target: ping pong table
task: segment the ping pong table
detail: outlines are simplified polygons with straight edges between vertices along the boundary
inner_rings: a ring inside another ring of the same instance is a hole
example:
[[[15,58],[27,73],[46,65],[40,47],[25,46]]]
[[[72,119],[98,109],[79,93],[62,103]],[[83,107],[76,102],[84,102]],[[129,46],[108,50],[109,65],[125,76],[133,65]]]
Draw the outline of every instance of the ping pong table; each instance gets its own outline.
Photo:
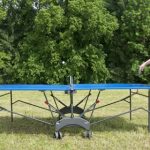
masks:
[[[139,110],[143,110],[147,112],[148,114],[148,131],[150,131],[150,85],[144,84],[118,84],[114,83],[110,84],[73,84],[73,80],[74,79],[70,78],[70,84],[68,85],[64,85],[54,84],[50,85],[40,84],[4,84],[0,85],[0,91],[10,91],[0,96],[1,97],[6,95],[10,95],[10,110],[0,106],[0,111],[6,111],[10,113],[11,115],[11,121],[13,121],[13,114],[19,115],[30,119],[33,119],[40,122],[50,125],[54,125],[55,127],[54,137],[57,139],[61,139],[62,137],[61,129],[68,126],[79,126],[85,129],[85,131],[84,136],[88,138],[92,137],[91,126],[116,117],[124,115],[129,113],[130,115],[130,120],[131,118],[132,112]],[[52,123],[45,121],[32,117],[27,116],[23,114],[16,112],[13,109],[13,105],[18,102],[18,101],[27,104],[40,108],[44,109],[49,111],[52,117],[54,122]],[[107,117],[101,120],[93,122],[91,122],[91,119],[95,110],[110,105],[117,103],[122,101],[125,101],[129,103],[129,110],[127,111],[113,116]],[[13,99],[13,91],[38,91],[42,92],[45,99],[45,104],[49,107],[47,108],[38,106],[34,104],[19,100],[15,101]],[[100,93],[104,90],[122,90],[129,90],[129,94],[125,97],[121,99],[115,101],[102,106],[96,107],[99,102]],[[148,97],[148,109],[142,108],[144,107],[139,107],[135,109],[132,109],[132,96],[134,95],[137,94]],[[63,91],[69,95],[70,102],[69,106],[65,104],[62,100],[58,99],[54,94],[53,91]],[[80,90],[87,90],[89,91],[87,95],[76,104],[75,105],[74,98],[74,94]],[[98,90],[98,92],[96,98],[93,103],[89,106],[87,106],[88,101],[92,90]],[[55,103],[55,105],[50,102],[46,93],[46,91],[50,91],[50,95],[53,99]],[[139,89],[143,89],[148,91],[148,95],[144,95],[139,93],[138,91]],[[86,119],[85,116],[89,111],[91,113],[90,118]],[[58,114],[58,119],[54,118],[54,113]],[[61,109],[58,107],[58,103],[62,105]],[[79,106],[84,103],[83,107]],[[134,90],[138,90],[136,92],[132,91]]]

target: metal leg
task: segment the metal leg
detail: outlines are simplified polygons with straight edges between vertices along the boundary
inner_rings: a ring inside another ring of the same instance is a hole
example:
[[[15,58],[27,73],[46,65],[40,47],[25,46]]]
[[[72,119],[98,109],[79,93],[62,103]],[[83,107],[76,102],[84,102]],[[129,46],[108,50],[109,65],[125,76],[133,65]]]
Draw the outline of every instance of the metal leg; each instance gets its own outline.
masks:
[[[132,110],[131,112],[132,108],[132,100],[131,95],[132,97],[132,92],[130,88],[130,96],[129,100],[130,108],[130,121],[132,118]]]
[[[71,114],[71,118],[75,117],[74,116],[73,107],[73,96],[74,92],[73,83],[73,78],[74,77],[70,76],[70,102]]]
[[[148,132],[150,132],[150,88],[148,91]]]
[[[10,91],[10,99],[11,111],[11,122],[13,122],[13,104],[12,91]]]
[[[53,107],[51,107],[53,106],[49,104],[48,99],[46,95],[45,91],[43,91],[44,96],[46,100],[46,104],[47,104],[51,113],[52,119],[53,117],[53,122],[56,122],[55,118],[53,114],[52,108],[56,109]]]
[[[90,90],[87,96],[84,97],[79,103],[75,105],[75,107],[79,106],[82,102],[86,100],[87,101],[91,94],[91,90]],[[87,103],[86,101],[84,108],[85,110],[86,103]]]
[[[90,119],[89,117],[89,121],[90,121],[93,115],[93,113],[96,109],[96,105],[100,102],[98,99],[100,95],[101,91],[100,89],[97,96],[97,97],[94,103],[91,105],[80,114],[80,117],[83,117],[84,114],[90,111],[92,111],[91,114]]]
[[[50,95],[53,99],[55,102],[56,105],[56,101],[63,105],[65,107],[67,107],[67,105],[65,104],[60,100],[56,97],[54,95],[52,91],[51,90],[51,95]]]
[[[74,116],[73,103],[73,91],[71,89],[70,94],[70,102],[71,114],[71,118],[75,117]]]
[[[131,112],[129,111],[127,111],[113,116],[107,117],[104,118],[104,119],[97,121],[91,123],[90,125],[93,125],[104,122],[104,121],[112,119],[120,116],[125,115]],[[142,107],[140,107],[130,110],[133,112],[140,110],[142,110],[150,113],[149,111]],[[150,124],[150,121],[149,122]]]
[[[99,103],[99,100],[98,99],[100,95],[101,91],[99,90],[95,103],[93,107],[93,109],[90,116],[89,120],[90,122],[93,115],[95,108],[97,103]]]
[[[108,106],[114,104],[124,101],[129,103],[130,102],[125,99],[131,98],[130,97],[130,95],[127,96],[119,100],[115,101],[111,103],[109,103],[105,105],[100,106],[95,108],[95,110]],[[93,110],[91,109],[92,110],[88,110],[85,112],[89,112]],[[136,94],[132,94],[131,96],[132,98],[132,96]]]

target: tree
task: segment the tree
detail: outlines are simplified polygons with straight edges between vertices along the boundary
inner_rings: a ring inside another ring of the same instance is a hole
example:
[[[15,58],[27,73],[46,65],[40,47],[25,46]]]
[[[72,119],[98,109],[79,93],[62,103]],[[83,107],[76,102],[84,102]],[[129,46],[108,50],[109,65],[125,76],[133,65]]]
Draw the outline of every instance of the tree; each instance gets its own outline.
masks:
[[[23,76],[31,76],[26,74],[26,65],[28,69],[33,67],[29,66],[31,58],[35,58],[32,63],[35,63],[39,69],[33,69],[33,73],[35,77],[34,83],[40,82],[45,83],[54,83],[65,82],[65,77],[69,75],[75,76],[76,82],[105,82],[109,77],[109,72],[105,65],[105,59],[106,55],[103,48],[103,41],[110,39],[113,35],[114,30],[116,30],[118,26],[117,21],[105,8],[102,0],[70,0],[67,5],[62,2],[60,6],[59,3],[53,2],[42,1],[39,5],[38,13],[35,19],[34,29],[30,32],[27,35],[20,43],[20,63],[20,67],[24,73],[22,73],[21,79],[27,79]],[[65,61],[65,65],[62,65],[61,61]],[[26,61],[26,64],[22,63]],[[40,75],[43,78],[39,78]],[[27,82],[26,80],[23,82]]]
[[[1,30],[0,31],[0,40],[1,44],[0,46],[1,50],[3,50],[5,54],[9,55],[10,59],[9,64],[9,69],[6,69],[10,72],[5,72],[5,74],[7,74],[9,80],[8,80],[4,82],[14,83],[18,82],[16,78],[18,77],[17,72],[18,69],[19,71],[20,56],[19,45],[20,41],[24,38],[29,31],[33,30],[34,23],[33,25],[34,18],[37,12],[33,7],[33,1],[31,0],[3,0],[1,3],[1,7],[5,12],[5,17],[0,23]]]
[[[10,48],[10,43],[8,41],[8,37],[6,33],[1,29],[0,30],[0,83],[6,83],[5,80],[7,77],[7,73],[10,67],[9,63],[10,59],[10,55],[6,50],[9,46]],[[3,4],[4,3],[0,2],[0,27],[2,23],[6,16],[6,11],[3,6]]]
[[[115,81],[124,82],[142,82],[138,75],[138,70],[139,64],[141,64],[143,60],[146,60],[149,56],[150,50],[149,52],[150,26],[150,17],[149,13],[150,5],[150,0],[132,0],[128,1],[124,0],[125,1],[121,1],[125,4],[121,12],[117,10],[121,10],[119,5],[115,5],[115,10],[119,23],[119,28],[115,33],[114,39],[111,43],[109,49],[110,47],[110,51],[108,54],[107,64],[108,64],[112,75],[112,79]],[[148,79],[147,77],[142,79],[144,80],[143,81]],[[113,13],[112,9],[110,13]]]

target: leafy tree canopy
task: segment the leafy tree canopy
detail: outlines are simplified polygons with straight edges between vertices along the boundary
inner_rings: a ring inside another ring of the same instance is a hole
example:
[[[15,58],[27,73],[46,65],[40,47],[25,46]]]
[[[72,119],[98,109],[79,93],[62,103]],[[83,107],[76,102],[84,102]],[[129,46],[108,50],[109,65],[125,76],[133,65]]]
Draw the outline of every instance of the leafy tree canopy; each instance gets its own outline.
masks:
[[[34,82],[44,82],[48,83],[61,82],[65,82],[65,77],[69,75],[74,75],[77,82],[105,82],[109,77],[109,72],[105,64],[105,57],[106,55],[103,50],[103,39],[107,40],[113,36],[113,31],[117,29],[118,25],[116,19],[105,9],[103,1],[99,0],[88,1],[80,0],[70,0],[67,5],[61,5],[52,2],[49,4],[44,0],[40,7],[34,21],[34,29],[30,32],[28,34],[20,44],[21,55],[20,58],[22,62],[26,62],[27,65],[21,64],[22,74],[21,79],[27,79],[22,76],[29,76],[25,74],[28,73],[24,67],[30,67],[30,61],[33,57],[38,69],[31,68],[32,72],[37,78],[33,77],[35,79]],[[60,62],[65,61],[64,65]],[[24,82],[30,82],[30,79]],[[46,4],[50,7],[45,7]],[[31,78],[33,76],[29,75]]]

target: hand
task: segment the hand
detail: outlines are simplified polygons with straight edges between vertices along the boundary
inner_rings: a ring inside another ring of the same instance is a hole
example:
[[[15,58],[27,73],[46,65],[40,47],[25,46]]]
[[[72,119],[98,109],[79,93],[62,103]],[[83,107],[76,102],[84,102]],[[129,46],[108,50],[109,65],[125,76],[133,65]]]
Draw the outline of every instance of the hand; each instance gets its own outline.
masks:
[[[145,68],[145,64],[143,63],[144,64],[140,65],[139,70],[139,74],[141,74],[141,73],[144,69]]]

